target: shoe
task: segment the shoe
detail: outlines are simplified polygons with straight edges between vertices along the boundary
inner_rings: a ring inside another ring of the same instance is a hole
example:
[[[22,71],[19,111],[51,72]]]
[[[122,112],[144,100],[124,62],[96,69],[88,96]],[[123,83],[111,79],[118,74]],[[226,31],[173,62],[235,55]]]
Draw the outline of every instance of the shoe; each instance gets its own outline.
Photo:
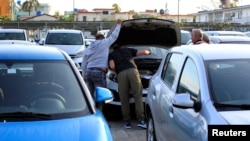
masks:
[[[124,128],[129,129],[131,128],[131,123],[129,122],[127,122],[124,124]]]
[[[147,123],[146,125],[145,121],[138,121],[137,125],[138,127],[147,128]]]

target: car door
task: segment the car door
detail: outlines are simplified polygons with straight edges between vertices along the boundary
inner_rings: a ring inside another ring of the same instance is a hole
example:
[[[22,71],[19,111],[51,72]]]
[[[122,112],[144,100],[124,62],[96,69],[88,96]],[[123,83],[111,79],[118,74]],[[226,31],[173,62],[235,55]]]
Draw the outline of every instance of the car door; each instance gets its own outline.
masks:
[[[174,96],[174,87],[176,87],[174,83],[177,75],[182,63],[182,54],[174,53],[169,53],[166,57],[165,61],[164,62],[160,80],[157,85],[155,85],[156,89],[154,95],[155,99],[151,105],[154,106],[152,111],[154,116],[155,128],[158,140],[165,140],[172,136],[170,135],[175,133],[173,131],[170,127],[169,129],[169,124],[173,124],[171,122],[169,111],[169,106],[170,108],[171,104],[169,100]]]
[[[172,129],[173,134],[171,135],[175,140],[176,141],[201,141],[206,140],[206,136],[204,129],[206,124],[204,118],[199,112],[201,107],[200,102],[201,104],[200,97],[200,86],[199,75],[196,64],[195,63],[191,58],[187,57],[179,77],[175,80],[179,80],[178,81],[176,89],[175,96],[181,94],[189,94],[192,101],[197,105],[193,106],[197,108],[185,108],[175,107],[173,106],[174,98],[175,97],[170,97],[169,101],[169,117],[167,122],[171,123],[168,128]]]

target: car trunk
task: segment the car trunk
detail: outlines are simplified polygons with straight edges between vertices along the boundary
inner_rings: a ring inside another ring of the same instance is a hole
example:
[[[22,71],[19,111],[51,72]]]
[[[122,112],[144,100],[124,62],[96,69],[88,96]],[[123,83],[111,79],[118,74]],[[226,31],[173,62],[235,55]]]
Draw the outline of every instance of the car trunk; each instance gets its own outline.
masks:
[[[144,18],[140,19],[135,19],[123,21],[118,39],[111,45],[111,49],[114,44],[127,45],[156,45],[164,48],[168,48],[181,45],[181,34],[179,26],[174,22],[169,20],[158,19],[150,18]],[[109,33],[108,37],[114,28],[115,27],[113,27]]]

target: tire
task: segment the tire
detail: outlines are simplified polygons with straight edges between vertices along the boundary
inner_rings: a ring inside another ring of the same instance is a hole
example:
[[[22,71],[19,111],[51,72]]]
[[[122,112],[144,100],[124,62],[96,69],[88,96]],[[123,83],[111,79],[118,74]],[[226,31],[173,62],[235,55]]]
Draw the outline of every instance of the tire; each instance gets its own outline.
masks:
[[[148,121],[147,119],[148,125],[146,135],[147,137],[147,141],[157,141],[155,131],[154,122],[151,114],[149,117],[148,115]]]

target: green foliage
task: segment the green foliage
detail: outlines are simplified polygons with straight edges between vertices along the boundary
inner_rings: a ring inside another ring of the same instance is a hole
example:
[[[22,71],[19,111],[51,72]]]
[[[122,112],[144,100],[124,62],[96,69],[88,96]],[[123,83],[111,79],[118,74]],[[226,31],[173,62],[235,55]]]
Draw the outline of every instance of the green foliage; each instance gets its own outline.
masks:
[[[40,5],[39,0],[27,0],[22,4],[21,9],[22,10],[26,12],[29,12],[29,16],[30,16],[30,12],[33,10],[37,10],[37,9],[39,6]]]
[[[70,22],[74,21],[74,19],[73,15],[69,15],[71,16],[61,16],[59,17],[59,21],[63,21]]]
[[[121,11],[121,9],[119,5],[115,3],[111,6],[115,9],[115,10],[116,13],[120,13]]]
[[[0,16],[0,22],[4,23],[5,22],[11,21],[11,20],[9,17],[5,16]]]

